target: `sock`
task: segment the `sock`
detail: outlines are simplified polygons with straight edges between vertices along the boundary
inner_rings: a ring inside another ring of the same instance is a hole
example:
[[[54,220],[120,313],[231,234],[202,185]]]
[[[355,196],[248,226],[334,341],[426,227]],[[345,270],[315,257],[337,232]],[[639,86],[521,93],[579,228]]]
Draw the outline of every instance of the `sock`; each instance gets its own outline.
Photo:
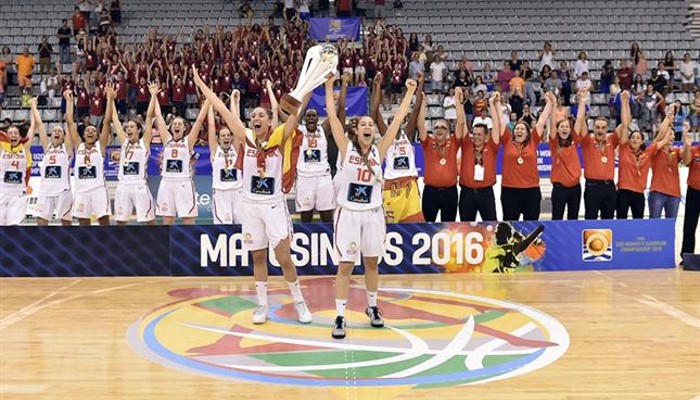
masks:
[[[303,302],[304,300],[303,294],[302,294],[299,282],[297,279],[295,282],[287,282],[289,286],[294,302]]]
[[[367,291],[367,295],[368,303],[369,307],[376,307],[377,305],[377,300],[378,292],[373,292]]]
[[[268,304],[267,299],[267,283],[265,282],[260,282],[256,281],[255,284],[256,291],[257,295],[258,305],[260,305],[264,306]]]
[[[343,317],[345,316],[345,312],[347,301],[346,299],[337,299],[335,300],[336,306],[337,315]]]

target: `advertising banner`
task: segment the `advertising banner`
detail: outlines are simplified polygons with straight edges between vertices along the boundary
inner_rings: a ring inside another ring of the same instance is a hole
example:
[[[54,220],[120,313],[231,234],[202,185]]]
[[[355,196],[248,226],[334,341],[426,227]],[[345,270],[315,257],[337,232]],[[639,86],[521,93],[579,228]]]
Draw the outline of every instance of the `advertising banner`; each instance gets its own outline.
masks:
[[[368,115],[368,104],[367,100],[368,92],[366,87],[348,87],[347,91],[345,108],[347,117],[356,116],[361,116]],[[326,117],[327,115],[325,104],[325,88],[322,86],[315,89],[310,100],[308,108],[312,108],[317,110],[320,117]],[[336,92],[340,92],[337,88]]]
[[[309,25],[309,34],[312,40],[323,42],[327,40],[332,41],[336,41],[342,38],[360,42],[360,18],[353,18],[310,18]]]

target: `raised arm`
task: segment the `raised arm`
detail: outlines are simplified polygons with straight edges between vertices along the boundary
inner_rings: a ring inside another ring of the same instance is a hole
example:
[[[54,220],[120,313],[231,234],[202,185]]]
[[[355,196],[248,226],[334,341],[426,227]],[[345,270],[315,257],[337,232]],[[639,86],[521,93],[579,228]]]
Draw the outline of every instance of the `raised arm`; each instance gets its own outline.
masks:
[[[113,113],[112,107],[107,106],[105,112],[103,119],[103,123],[101,133],[99,139],[102,154],[106,154],[106,149],[108,145],[112,138],[112,133],[110,121],[115,113]],[[115,119],[118,119],[118,113],[117,115]]]
[[[31,117],[33,122],[38,129],[39,133],[39,141],[41,146],[43,147],[44,151],[47,151],[49,142],[47,133],[45,125],[42,121],[41,116],[38,110],[36,101],[31,101]]]
[[[577,94],[577,99],[578,103],[576,121],[575,120],[574,130],[580,137],[584,137],[588,135],[588,127],[586,121],[586,100],[588,89],[586,88],[581,88]]]
[[[238,115],[234,115],[231,111],[228,110],[224,102],[219,99],[216,95],[202,80],[198,72],[197,68],[193,66],[193,77],[198,88],[214,108],[222,117],[224,121],[231,131],[236,139],[240,142],[245,142],[246,128]],[[239,90],[234,90],[233,96]]]
[[[150,152],[150,148],[153,134],[153,123],[155,112],[156,107],[160,108],[157,102],[157,96],[159,91],[160,91],[158,83],[153,83],[149,85],[149,91],[151,94],[151,99],[147,111],[146,118],[144,122],[145,126],[143,127],[144,131],[143,138],[145,148],[146,146],[146,151]]]
[[[629,126],[631,119],[631,112],[629,104],[630,93],[626,90],[620,93],[621,105],[621,123],[617,130],[618,135],[620,139],[620,144],[625,144],[629,137]]]
[[[464,109],[462,102],[464,93],[461,87],[457,87],[455,90],[455,104],[457,117],[455,131],[455,135],[458,140],[463,138],[468,131],[468,129],[466,126],[466,121]]]
[[[297,128],[300,120],[304,114],[303,112],[306,108],[312,96],[312,92],[310,92],[303,97],[300,109],[302,112],[297,113],[288,117],[284,125],[283,137],[282,141],[285,142],[290,138],[291,138],[292,134]]]
[[[370,116],[375,123],[379,131],[380,135],[384,136],[386,132],[387,128],[386,124],[380,111],[380,107],[383,99],[383,93],[381,89],[381,81],[383,78],[381,72],[377,72],[372,83],[371,103]]]
[[[68,133],[71,137],[74,144],[76,147],[80,142],[80,138],[78,134],[77,127],[74,120],[74,97],[72,91],[66,90],[63,94],[64,98],[66,101],[66,124]]]
[[[154,108],[154,112],[156,123],[157,128],[160,134],[162,143],[165,144],[171,140],[171,135],[164,118],[161,110],[160,106],[156,105]],[[158,91],[154,92],[156,93],[151,93],[151,99],[156,98],[156,104],[157,102],[157,97]]]
[[[344,127],[346,120],[346,111],[345,107],[347,94],[348,81],[341,79],[341,86],[340,93],[338,98],[337,111],[337,117]]]
[[[208,141],[210,153],[210,157],[212,161],[215,156],[218,144],[217,142],[215,120],[214,111],[213,107],[208,107],[207,116]]]
[[[491,115],[493,127],[493,130],[497,132],[500,138],[505,133],[506,127],[506,123],[502,119],[502,106],[500,94],[497,93],[497,97],[493,104],[493,108],[491,111]]]
[[[195,122],[192,126],[191,130],[188,135],[187,140],[189,149],[191,150],[196,142],[198,138],[205,119],[207,118],[208,110],[211,106],[211,102],[207,99],[202,106]]]
[[[33,112],[30,115],[30,125],[28,129],[26,137],[24,138],[22,142],[26,152],[29,153],[35,134],[37,121]],[[32,108],[36,108],[37,102],[37,98],[32,98],[29,102]]]
[[[415,99],[414,106],[411,111],[409,115],[407,125],[405,129],[405,133],[411,141],[415,141],[416,139],[415,133],[418,122],[418,116],[420,112],[424,96],[423,91],[423,87],[424,79],[423,75],[419,71],[418,76],[418,86],[415,93]]]
[[[683,141],[682,158],[683,162],[686,166],[690,166],[692,159],[691,147],[692,143],[692,139],[693,135],[690,132],[690,126],[689,121],[686,120],[683,125]]]
[[[118,113],[115,112],[115,102],[114,102],[116,95],[115,87],[111,82],[105,86],[105,91],[107,99],[106,113],[110,113],[112,119],[108,119],[106,114],[103,122],[104,125],[108,125],[110,122],[114,124],[114,128],[120,145],[123,145],[128,139],[125,131],[118,117]]]
[[[424,93],[421,93],[421,103],[416,105],[420,108],[417,119],[417,123],[416,128],[419,135],[419,139],[421,142],[425,141],[428,137],[428,133],[426,127],[426,116],[427,110],[426,97]]]
[[[333,85],[334,77],[329,77],[325,84],[325,97],[327,116],[327,121],[329,121],[331,132],[339,151],[339,157],[343,158],[346,152],[349,141],[344,132],[344,126],[339,119],[336,112],[333,95]]]
[[[676,104],[672,103],[669,107],[669,109],[664,119],[660,124],[656,135],[653,141],[658,142],[663,139],[672,125],[675,115]]]
[[[500,101],[500,92],[495,92],[489,99],[489,112],[492,117],[492,124],[493,124],[491,133],[493,142],[498,145],[500,141],[501,134],[505,131],[500,129],[501,122],[498,116],[500,112],[499,108],[497,105]]]
[[[553,93],[548,92],[545,94],[546,104],[544,109],[541,113],[536,124],[537,133],[541,138],[546,128],[547,121],[549,120],[549,116],[552,114],[552,110],[556,101]]]
[[[279,107],[279,104],[273,89],[271,80],[267,79],[266,82],[266,87],[268,91],[272,113],[272,124],[271,126],[275,127],[279,126],[280,119],[285,120],[289,117],[283,118],[281,115],[282,111]]]
[[[412,79],[408,79],[405,84],[407,91],[399,107],[391,124],[388,128],[386,134],[381,138],[377,144],[381,159],[383,159],[388,149],[396,138],[404,119],[408,114],[413,96],[417,87],[417,82]]]

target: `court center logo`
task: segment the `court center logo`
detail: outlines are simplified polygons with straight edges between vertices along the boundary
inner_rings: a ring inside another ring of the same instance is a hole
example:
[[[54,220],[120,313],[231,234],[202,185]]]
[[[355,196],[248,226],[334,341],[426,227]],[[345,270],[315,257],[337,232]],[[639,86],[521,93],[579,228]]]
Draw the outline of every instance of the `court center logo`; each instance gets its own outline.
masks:
[[[366,293],[358,284],[351,289],[347,314],[349,330],[346,340],[333,340],[330,335],[335,313],[332,303],[334,296],[333,281],[329,277],[303,281],[310,310],[315,314],[312,325],[300,325],[287,289],[269,290],[270,318],[265,325],[252,325],[251,315],[255,305],[255,291],[250,289],[177,289],[168,293],[179,300],[156,309],[133,324],[128,331],[128,341],[136,352],[155,362],[174,369],[224,379],[287,385],[334,387],[404,386],[414,390],[476,384],[519,376],[548,365],[563,355],[569,347],[569,335],[561,323],[540,311],[507,301],[451,292],[406,288],[381,288],[379,303],[386,325],[383,329],[371,328],[364,312]]]

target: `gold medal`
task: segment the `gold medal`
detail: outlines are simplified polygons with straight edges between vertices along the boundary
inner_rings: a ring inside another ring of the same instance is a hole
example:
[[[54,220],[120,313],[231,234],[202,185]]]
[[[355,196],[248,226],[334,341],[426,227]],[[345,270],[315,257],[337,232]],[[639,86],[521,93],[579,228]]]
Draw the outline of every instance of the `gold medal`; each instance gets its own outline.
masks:
[[[518,157],[517,160],[516,159],[518,165],[522,165],[524,162],[524,161],[522,157]]]
[[[447,162],[445,158],[441,158],[439,162],[440,164],[444,166],[444,164],[445,166]]]
[[[601,158],[601,162],[603,163],[607,163],[608,162],[608,158],[606,156],[602,156]]]

